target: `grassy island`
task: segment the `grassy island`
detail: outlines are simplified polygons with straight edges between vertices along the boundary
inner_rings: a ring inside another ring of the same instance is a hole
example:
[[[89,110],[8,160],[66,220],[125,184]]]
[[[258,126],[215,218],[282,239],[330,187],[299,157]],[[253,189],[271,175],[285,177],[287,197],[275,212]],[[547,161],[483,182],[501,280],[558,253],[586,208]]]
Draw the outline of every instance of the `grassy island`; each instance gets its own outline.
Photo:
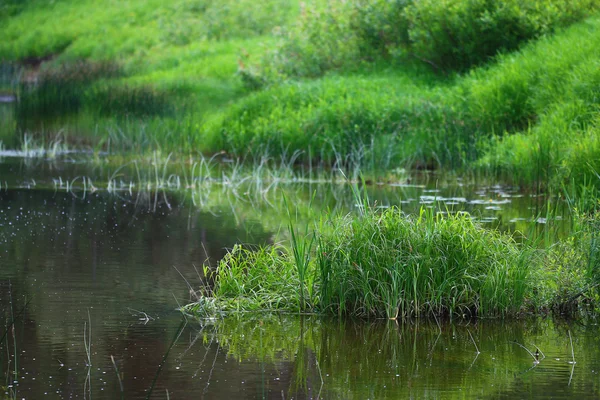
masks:
[[[594,312],[598,297],[599,245],[597,236],[598,220],[587,220],[571,238],[545,250],[536,249],[532,243],[517,243],[512,236],[480,227],[466,214],[442,214],[423,209],[419,216],[409,216],[394,207],[383,211],[367,210],[359,217],[339,216],[321,221],[314,231],[297,232],[294,226],[290,226],[290,243],[256,248],[237,246],[219,263],[216,270],[204,272],[210,281],[200,293],[198,301],[183,308],[185,312],[204,317],[212,317],[225,313],[244,311],[264,311],[305,312],[367,318],[409,318],[421,316],[459,318],[492,317],[554,312],[571,315],[581,311]]]

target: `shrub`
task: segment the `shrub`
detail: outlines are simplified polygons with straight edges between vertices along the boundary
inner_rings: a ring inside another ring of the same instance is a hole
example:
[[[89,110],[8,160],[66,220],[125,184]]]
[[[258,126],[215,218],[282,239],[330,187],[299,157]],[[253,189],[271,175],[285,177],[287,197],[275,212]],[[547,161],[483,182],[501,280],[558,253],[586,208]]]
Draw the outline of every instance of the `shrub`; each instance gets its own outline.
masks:
[[[297,6],[296,1],[284,0],[265,0],[258,3],[251,0],[195,0],[190,3],[190,10],[201,15],[201,32],[203,37],[210,40],[222,40],[237,37],[259,36],[269,33],[273,28],[283,25],[288,22],[290,15],[294,14],[292,10]]]
[[[492,0],[421,0],[410,2],[405,9],[405,15],[409,23],[407,48],[415,55],[444,69],[457,70],[464,70],[487,61],[501,51],[509,51],[518,47],[525,41],[542,35],[581,19],[590,14],[599,6],[596,0],[532,0],[524,1],[510,0],[501,2]]]
[[[24,8],[30,0],[3,0],[0,4],[0,19],[4,18],[8,18],[16,15],[20,13]]]
[[[340,68],[357,62],[359,55],[357,45],[357,35],[352,26],[352,13],[351,3],[333,0],[326,9],[304,7],[295,25],[291,29],[283,28],[276,32],[280,38],[278,46],[267,54],[267,69],[285,76],[308,77],[322,76],[326,71]]]
[[[343,68],[355,68],[363,62],[378,59],[404,59],[407,54],[414,56],[439,70],[448,71],[463,71],[487,61],[501,52],[514,50],[526,41],[551,32],[590,15],[599,5],[596,0],[531,0],[525,1],[511,0],[499,2],[492,0],[365,0],[343,1],[329,1],[327,8],[310,7],[304,10],[295,26],[284,32],[279,46],[267,59],[267,63],[286,76],[319,76],[329,70]]]

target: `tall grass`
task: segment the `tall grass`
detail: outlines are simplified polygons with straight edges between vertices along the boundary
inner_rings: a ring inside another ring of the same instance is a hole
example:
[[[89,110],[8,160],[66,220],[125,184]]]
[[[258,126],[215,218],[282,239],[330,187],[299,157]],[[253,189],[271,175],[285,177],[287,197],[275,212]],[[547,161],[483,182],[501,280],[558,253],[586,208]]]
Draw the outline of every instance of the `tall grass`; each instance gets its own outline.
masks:
[[[364,76],[330,77],[314,82],[292,83],[265,90],[249,96],[209,119],[204,126],[204,145],[213,150],[227,149],[235,154],[243,154],[249,148],[259,148],[274,158],[286,153],[300,152],[299,161],[343,166],[354,165],[364,168],[392,169],[401,166],[437,166],[441,164],[460,166],[463,158],[468,158],[467,153],[474,149],[474,141],[460,120],[460,113],[443,103],[445,89],[432,90],[422,81],[412,79],[411,75],[387,73],[377,76]]]
[[[423,209],[418,217],[409,217],[392,208],[378,215],[371,212],[360,218],[346,218],[336,224],[333,234],[324,234],[319,251],[319,267],[321,274],[321,307],[339,315],[356,314],[363,316],[409,317],[424,314],[473,316],[514,314],[522,306],[528,285],[528,269],[529,253],[515,244],[510,237],[478,227],[467,214],[445,216],[436,215],[431,211]]]
[[[509,236],[480,228],[465,214],[442,216],[424,209],[418,217],[410,217],[393,208],[380,212],[368,209],[359,217],[336,217],[322,224],[315,234],[317,243],[312,262],[308,262],[306,242],[300,243],[292,237],[291,247],[271,246],[251,251],[236,247],[219,265],[215,273],[214,297],[225,310],[266,308],[293,311],[309,309],[323,313],[344,316],[403,318],[424,315],[448,315],[466,318],[479,316],[514,315],[523,306],[529,286],[530,251],[526,248],[518,246]],[[315,296],[303,297],[303,287],[306,274],[316,274]]]
[[[288,225],[290,237],[292,253],[299,281],[300,308],[305,310],[307,299],[309,304],[313,303],[314,288],[315,280],[313,275],[312,280],[310,275],[311,269],[311,259],[315,242],[315,232],[309,233],[309,224],[305,224],[305,229],[303,233],[296,230],[294,221],[291,215],[291,211],[286,198],[284,196],[284,200],[288,213],[289,223]],[[311,202],[307,207],[311,208]],[[297,223],[297,214],[296,221]]]
[[[597,85],[600,76],[597,71],[598,59],[593,51],[600,44],[598,37],[600,22],[596,17],[575,26],[558,35],[545,38],[518,53],[501,58],[498,64],[488,69],[475,72],[464,81],[464,89],[469,95],[477,124],[499,133],[506,132],[511,133],[492,143],[479,163],[483,168],[492,168],[502,175],[511,176],[516,182],[528,185],[542,183],[558,188],[574,179],[579,185],[594,177],[588,164],[597,169],[598,134]]]

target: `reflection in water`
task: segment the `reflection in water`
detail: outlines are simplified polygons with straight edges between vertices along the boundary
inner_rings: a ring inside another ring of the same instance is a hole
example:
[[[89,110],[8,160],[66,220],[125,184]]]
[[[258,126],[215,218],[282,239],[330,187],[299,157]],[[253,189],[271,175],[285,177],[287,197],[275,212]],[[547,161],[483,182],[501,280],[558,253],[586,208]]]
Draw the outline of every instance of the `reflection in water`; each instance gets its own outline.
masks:
[[[99,183],[115,172],[99,166],[74,162],[21,161],[0,162],[0,318],[0,393],[13,398],[87,398],[104,399],[145,399],[153,386],[151,398],[198,398],[442,398],[529,397],[551,393],[558,398],[595,398],[598,394],[599,348],[597,327],[575,326],[549,320],[442,325],[441,330],[435,323],[345,322],[277,315],[248,315],[220,320],[188,321],[180,333],[181,315],[174,309],[190,300],[189,284],[197,288],[203,262],[215,264],[236,242],[266,243],[286,236],[280,228],[289,216],[282,194],[283,190],[301,219],[356,209],[351,189],[348,185],[282,184],[266,190],[256,182],[233,187],[217,181],[184,192],[71,191],[54,184],[53,180],[71,181],[84,175]],[[420,185],[368,187],[370,200],[380,207],[400,204],[407,213],[434,204],[444,212],[467,210],[479,218],[495,218],[504,229],[514,229],[532,219],[539,199],[519,195],[511,187],[455,185],[435,189],[435,182]],[[533,349],[536,344],[547,357],[533,369],[531,356],[512,341]],[[570,346],[566,329],[571,329],[577,364],[569,364]],[[86,341],[90,338],[90,356],[86,352]],[[126,170],[120,178],[127,182]],[[481,352],[477,355],[473,341]]]
[[[571,351],[567,333],[568,325],[550,320],[533,320],[517,323],[494,322],[457,324],[413,323],[397,324],[391,321],[361,322],[343,322],[293,316],[262,315],[250,317],[229,318],[189,327],[189,337],[177,345],[173,361],[179,369],[187,372],[185,386],[174,392],[183,397],[189,392],[202,393],[212,398],[360,398],[520,398],[552,395],[556,398],[596,398],[599,393],[598,377],[598,327],[570,327],[575,338],[574,347],[577,359],[576,370],[570,362]],[[539,364],[534,364],[532,357],[513,342],[521,343],[533,349],[537,346],[547,355]],[[476,353],[474,341],[481,353]]]
[[[123,373],[136,371],[129,376],[136,378],[124,384],[136,386],[143,393],[156,370],[155,358],[164,354],[172,326],[168,318],[177,316],[176,307],[189,301],[190,296],[186,281],[197,285],[202,264],[220,259],[230,247],[239,242],[265,243],[272,236],[256,223],[238,224],[228,213],[207,213],[181,204],[176,196],[149,202],[117,197],[102,193],[89,194],[85,199],[77,198],[68,193],[45,190],[1,190],[0,195],[0,274],[3,321],[11,321],[11,297],[15,311],[30,301],[26,311],[15,327],[18,336],[5,338],[12,344],[3,346],[2,372],[12,377],[17,376],[19,392],[34,394],[36,398],[44,392],[78,393],[83,384],[86,360],[83,333],[88,310],[91,316],[93,365],[105,369],[100,374],[113,373],[112,363],[106,363],[112,354],[119,359],[126,356],[132,361],[118,369]],[[137,325],[143,312],[153,319],[145,325]],[[28,375],[47,381],[42,385],[26,379]],[[11,370],[15,362],[18,367],[17,373]],[[7,371],[8,359],[14,362]]]

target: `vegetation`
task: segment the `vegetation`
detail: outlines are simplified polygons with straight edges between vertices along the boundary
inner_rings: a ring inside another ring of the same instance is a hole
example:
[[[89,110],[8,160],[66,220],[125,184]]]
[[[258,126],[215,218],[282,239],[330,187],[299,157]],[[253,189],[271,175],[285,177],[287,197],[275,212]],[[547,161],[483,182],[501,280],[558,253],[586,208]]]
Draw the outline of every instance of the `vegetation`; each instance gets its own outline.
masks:
[[[598,9],[597,1],[589,0],[568,1],[564,0],[534,0],[525,2],[511,1],[496,2],[488,0],[436,1],[392,0],[357,1],[329,1],[326,8],[316,7],[304,9],[297,23],[281,35],[283,39],[272,53],[271,60],[273,67],[281,73],[294,76],[318,76],[332,69],[355,67],[357,59],[366,62],[381,58],[403,62],[407,56],[412,56],[441,71],[461,71],[486,62],[496,56],[498,52],[514,50],[525,42],[582,19]]]
[[[596,312],[600,298],[599,282],[600,272],[600,243],[598,235],[600,231],[600,215],[596,213],[592,215],[579,215],[576,219],[577,223],[574,229],[574,234],[568,238],[551,246],[543,255],[543,268],[537,271],[536,284],[535,290],[540,306],[547,307],[558,313],[572,315],[580,311],[589,312]]]
[[[598,170],[596,89],[600,21],[595,16],[565,28],[595,13],[597,1],[533,0],[524,3],[481,0],[447,1],[313,1],[305,3],[270,0],[258,6],[250,2],[181,0],[175,3],[131,1],[119,6],[108,0],[75,2],[66,0],[51,4],[32,0],[4,5],[0,59],[17,62],[25,68],[16,118],[1,129],[46,135],[48,142],[57,131],[80,142],[114,150],[137,151],[164,149],[212,154],[224,151],[234,157],[281,157],[315,165],[353,166],[360,169],[429,168],[476,168],[512,179],[517,183],[556,190],[569,183],[588,188]]]
[[[223,311],[235,310],[280,309],[290,311],[316,311],[329,314],[395,318],[423,315],[446,315],[467,317],[512,314],[521,310],[530,282],[528,265],[532,259],[531,251],[519,247],[509,236],[478,227],[467,215],[461,214],[445,217],[423,210],[418,217],[410,217],[393,208],[382,212],[368,211],[358,218],[340,217],[323,222],[321,229],[314,233],[315,237],[294,235],[289,249],[271,246],[253,251],[238,246],[221,261],[214,275],[214,290],[212,295]],[[203,302],[188,309],[197,313]]]
[[[579,217],[579,226],[571,237],[558,242],[547,250],[536,250],[532,242],[517,244],[511,236],[480,227],[467,213],[443,215],[423,208],[419,216],[408,216],[393,207],[382,212],[368,210],[358,217],[346,216],[322,220],[317,231],[300,235],[292,229],[290,244],[286,246],[280,244],[251,248],[236,245],[218,265],[215,271],[204,269],[212,284],[206,287],[198,301],[185,307],[184,311],[199,316],[207,317],[229,312],[277,310],[291,312],[312,312],[342,316],[405,318],[418,316],[470,318],[475,317],[514,316],[523,312],[544,313],[549,311],[573,316],[580,312],[595,312],[599,300],[598,275],[600,247],[598,239],[598,217]]]
[[[599,193],[600,149],[598,115],[600,20],[597,0],[461,1],[314,0],[307,3],[269,0],[258,5],[251,1],[181,0],[168,4],[159,1],[33,1],[7,1],[0,8],[1,91],[17,94],[18,102],[0,125],[1,146],[13,146],[16,131],[24,143],[58,143],[57,132],[67,141],[108,151],[177,153],[198,156],[200,168],[213,162],[212,156],[255,163],[261,175],[265,166],[281,165],[288,175],[299,163],[310,171],[317,167],[375,171],[382,176],[405,169],[451,169],[483,172],[540,191],[560,192],[580,206],[582,227],[593,226]],[[253,249],[235,247],[216,273],[215,297],[244,309],[278,308],[364,316],[455,315],[491,315],[517,312],[525,308],[555,308],[595,297],[594,267],[595,237],[588,228],[577,229],[571,238],[535,258],[532,246],[517,244],[507,236],[481,229],[464,216],[439,217],[426,212],[414,220],[392,210],[381,213],[367,212],[359,217],[324,220],[314,234],[290,229],[291,245]],[[549,270],[559,275],[564,284],[546,285]]]

